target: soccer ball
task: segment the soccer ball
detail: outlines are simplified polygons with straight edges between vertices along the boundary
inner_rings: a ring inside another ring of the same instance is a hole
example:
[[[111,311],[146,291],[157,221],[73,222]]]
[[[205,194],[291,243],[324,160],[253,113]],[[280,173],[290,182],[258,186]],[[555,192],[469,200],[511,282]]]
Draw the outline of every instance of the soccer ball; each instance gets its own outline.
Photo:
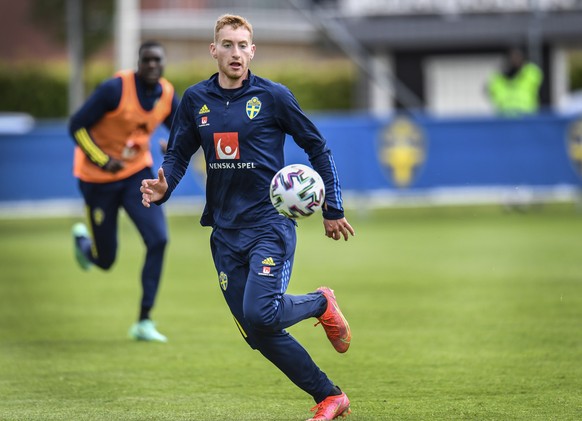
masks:
[[[291,164],[278,171],[272,179],[270,186],[270,198],[273,205],[279,213],[289,218],[296,219],[303,218],[311,215],[321,208],[324,202],[325,196],[325,188],[324,183],[320,175],[314,170],[306,165],[298,164]]]

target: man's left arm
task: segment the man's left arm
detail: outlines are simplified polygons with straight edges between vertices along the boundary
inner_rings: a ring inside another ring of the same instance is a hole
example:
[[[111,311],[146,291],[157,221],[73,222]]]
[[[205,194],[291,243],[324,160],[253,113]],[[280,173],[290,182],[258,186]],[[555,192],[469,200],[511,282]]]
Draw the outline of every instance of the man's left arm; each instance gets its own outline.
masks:
[[[278,108],[279,120],[285,131],[291,135],[296,143],[307,153],[310,163],[323,179],[326,191],[324,204],[322,210],[325,235],[337,241],[343,237],[345,241],[356,233],[345,217],[339,179],[334,159],[330,150],[327,146],[326,141],[312,121],[304,114],[292,93],[288,89],[282,97],[283,101]]]
[[[280,123],[285,131],[291,135],[296,143],[305,151],[313,168],[318,172],[324,181],[326,192],[325,203],[323,209],[323,215],[325,219],[334,220],[344,218],[343,204],[339,179],[332,153],[327,146],[326,141],[312,121],[304,113],[292,93],[288,90],[284,90],[278,98],[281,102],[277,105],[277,113]]]

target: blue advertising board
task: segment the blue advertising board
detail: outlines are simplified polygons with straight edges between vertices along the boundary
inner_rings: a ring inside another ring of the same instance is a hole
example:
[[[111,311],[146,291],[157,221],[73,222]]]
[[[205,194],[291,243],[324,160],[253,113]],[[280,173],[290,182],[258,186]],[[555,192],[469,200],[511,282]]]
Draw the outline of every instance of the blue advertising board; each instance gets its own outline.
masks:
[[[444,118],[393,116],[389,118],[379,118],[368,115],[346,115],[312,116],[333,151],[344,191],[364,194],[377,192],[402,193],[426,192],[430,189],[529,186],[543,187],[562,186],[578,187],[581,181],[580,170],[582,162],[582,119],[548,114],[514,119],[484,118]],[[80,199],[76,181],[72,175],[73,141],[67,133],[66,121],[41,121],[27,134],[0,134],[0,166],[4,180],[0,185],[0,203],[52,199]],[[197,153],[187,174],[175,192],[175,196],[204,198],[204,164]],[[287,163],[308,163],[305,155],[289,137],[286,143]],[[156,142],[168,136],[166,128],[159,128],[154,137],[152,150],[156,167],[161,163],[162,157]]]

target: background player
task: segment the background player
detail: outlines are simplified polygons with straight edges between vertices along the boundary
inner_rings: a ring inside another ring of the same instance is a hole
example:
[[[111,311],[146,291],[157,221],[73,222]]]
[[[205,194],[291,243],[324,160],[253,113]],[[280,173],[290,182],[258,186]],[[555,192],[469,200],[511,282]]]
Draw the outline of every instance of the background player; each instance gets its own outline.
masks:
[[[149,315],[154,305],[160,281],[165,249],[168,240],[166,223],[162,208],[158,207],[147,209],[140,205],[139,185],[143,178],[151,177],[153,161],[150,149],[151,136],[162,122],[169,128],[179,102],[172,85],[162,77],[165,64],[165,53],[161,44],[150,40],[140,45],[137,71],[121,71],[98,87],[81,108],[71,117],[69,129],[76,143],[74,158],[74,175],[79,179],[79,188],[84,198],[90,230],[82,223],[74,224],[73,231],[76,260],[83,269],[88,270],[93,264],[104,270],[110,269],[116,259],[118,214],[120,208],[124,209],[137,228],[142,237],[146,247],[145,261],[141,271],[142,296],[138,320],[130,329],[130,336],[138,340],[166,342],[167,338],[158,332]]]

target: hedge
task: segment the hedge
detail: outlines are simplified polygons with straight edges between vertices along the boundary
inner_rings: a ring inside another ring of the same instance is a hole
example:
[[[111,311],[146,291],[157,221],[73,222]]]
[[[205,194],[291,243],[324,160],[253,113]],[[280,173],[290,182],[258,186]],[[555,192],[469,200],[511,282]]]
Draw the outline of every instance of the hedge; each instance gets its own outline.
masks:
[[[68,91],[68,83],[66,74],[49,72],[44,71],[40,66],[30,67],[19,66],[15,68],[9,67],[0,67],[0,104],[0,112],[26,112],[37,118],[48,118],[63,117],[67,115]]]
[[[52,65],[29,64],[16,66],[0,65],[0,112],[25,112],[36,118],[66,118],[68,114],[68,69],[66,64]],[[328,63],[317,65],[310,65],[307,69],[285,66],[264,65],[253,70],[258,74],[284,84],[290,88],[297,98],[303,109],[307,111],[334,111],[355,109],[356,73],[350,65],[345,63]],[[174,85],[179,95],[190,85],[207,78],[216,70],[212,67],[192,66],[168,69],[166,76]],[[101,82],[110,76],[113,71],[108,65],[95,65],[87,68],[85,80],[85,90],[88,94]],[[570,64],[570,90],[574,91],[582,89],[582,59]]]
[[[16,66],[0,65],[0,112],[26,112],[36,118],[66,118],[68,114],[68,70],[66,64],[52,65],[17,65]],[[337,110],[351,109],[354,105],[355,75],[350,65],[338,63],[311,67],[307,69],[263,65],[258,72],[261,76],[270,78],[286,85],[292,90],[304,110],[308,111]],[[210,76],[216,70],[208,67],[185,66],[178,69],[168,69],[166,76],[174,85],[179,95],[189,86]],[[85,94],[91,93],[96,86],[112,74],[112,70],[106,65],[86,67],[85,78]]]
[[[571,69],[570,80],[570,91],[572,92],[582,90],[582,66],[578,67],[575,67]]]

